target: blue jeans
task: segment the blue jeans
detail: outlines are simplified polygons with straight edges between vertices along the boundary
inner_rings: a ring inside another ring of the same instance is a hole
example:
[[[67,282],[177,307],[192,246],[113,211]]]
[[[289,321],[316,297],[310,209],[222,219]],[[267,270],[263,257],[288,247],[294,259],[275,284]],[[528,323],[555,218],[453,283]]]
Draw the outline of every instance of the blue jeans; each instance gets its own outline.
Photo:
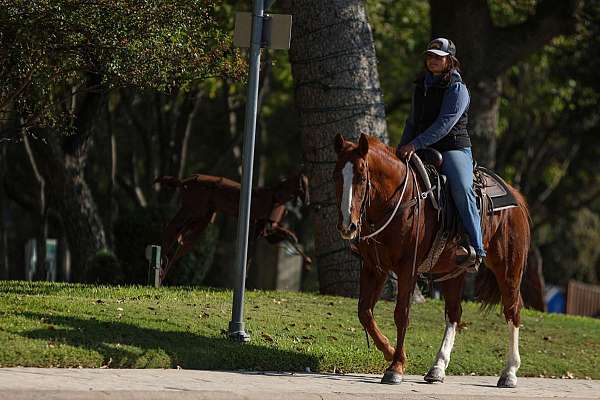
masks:
[[[485,256],[486,254],[483,244],[480,217],[477,207],[475,194],[473,188],[473,162],[471,148],[462,148],[464,149],[446,151],[442,153],[443,157],[442,172],[447,177],[452,198],[459,214],[462,223],[469,236],[471,245],[474,247],[478,255]]]

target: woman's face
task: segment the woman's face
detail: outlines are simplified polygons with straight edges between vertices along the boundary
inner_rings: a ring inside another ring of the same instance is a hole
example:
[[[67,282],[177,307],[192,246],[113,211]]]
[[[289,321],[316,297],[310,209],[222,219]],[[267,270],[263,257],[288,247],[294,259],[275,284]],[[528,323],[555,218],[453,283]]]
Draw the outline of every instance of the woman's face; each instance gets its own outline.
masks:
[[[448,56],[440,56],[433,53],[427,52],[426,55],[426,64],[428,69],[432,74],[437,75],[443,73],[446,69],[448,62]]]

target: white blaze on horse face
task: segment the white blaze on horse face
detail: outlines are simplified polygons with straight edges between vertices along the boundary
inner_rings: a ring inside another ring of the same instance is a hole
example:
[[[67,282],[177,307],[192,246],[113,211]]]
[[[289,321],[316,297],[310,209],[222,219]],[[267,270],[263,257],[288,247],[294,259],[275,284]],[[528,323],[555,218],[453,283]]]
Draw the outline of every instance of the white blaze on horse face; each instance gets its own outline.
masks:
[[[444,333],[444,337],[435,361],[433,367],[438,367],[445,371],[449,364],[450,358],[454,343],[456,333],[457,323],[446,322],[446,328]]]
[[[348,228],[350,224],[351,218],[352,192],[353,170],[353,164],[348,161],[342,170],[343,183],[342,196],[340,207],[342,213],[343,221],[343,228]]]

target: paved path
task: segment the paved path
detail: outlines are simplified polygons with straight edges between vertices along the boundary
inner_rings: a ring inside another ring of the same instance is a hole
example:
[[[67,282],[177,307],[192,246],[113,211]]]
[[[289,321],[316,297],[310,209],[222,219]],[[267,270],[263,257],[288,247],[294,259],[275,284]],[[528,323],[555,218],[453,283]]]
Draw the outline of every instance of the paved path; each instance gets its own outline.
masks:
[[[214,371],[174,370],[59,369],[23,368],[0,368],[0,400],[79,400],[102,399],[131,400],[245,399],[252,400],[275,399],[289,400],[304,399],[409,399],[446,399],[450,400],[487,399],[499,400],[518,399],[600,399],[600,381],[529,378],[519,378],[519,387],[515,389],[499,389],[495,387],[497,377],[449,376],[443,384],[425,384],[420,376],[406,376],[403,384],[395,386],[379,384],[380,376],[356,374],[346,375],[291,373],[222,372]]]

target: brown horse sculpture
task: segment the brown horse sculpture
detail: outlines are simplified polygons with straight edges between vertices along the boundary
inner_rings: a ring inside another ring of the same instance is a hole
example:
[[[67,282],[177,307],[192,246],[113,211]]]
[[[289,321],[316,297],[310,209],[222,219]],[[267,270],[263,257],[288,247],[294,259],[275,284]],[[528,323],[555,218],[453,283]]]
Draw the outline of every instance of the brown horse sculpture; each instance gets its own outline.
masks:
[[[407,364],[404,341],[409,319],[410,298],[416,284],[418,272],[414,267],[425,259],[434,241],[438,225],[437,212],[429,202],[423,201],[419,180],[408,163],[397,158],[394,149],[382,143],[377,138],[361,135],[357,145],[337,134],[334,145],[337,157],[334,173],[339,214],[338,230],[344,239],[353,240],[363,261],[360,277],[360,291],[358,314],[361,323],[385,358],[391,362],[382,379],[382,383],[400,383]],[[498,382],[498,387],[516,387],[516,373],[520,365],[518,342],[521,301],[519,289],[530,243],[529,215],[525,200],[512,186],[512,191],[519,206],[493,213],[484,219],[486,223],[484,242],[488,255],[480,274],[484,275],[478,295],[485,305],[501,301],[505,318],[508,324],[509,344],[506,363]],[[424,378],[427,382],[443,382],[461,315],[461,294],[465,275],[461,274],[440,283],[445,300],[446,326],[441,346],[432,366]],[[397,274],[398,288],[394,317],[397,330],[397,340],[395,348],[382,333],[374,320],[373,311],[390,270]],[[456,270],[457,241],[449,241],[430,272],[435,276],[447,276]],[[376,236],[364,239],[377,232]]]
[[[196,174],[182,180],[169,176],[158,177],[154,182],[180,189],[181,206],[176,214],[166,227],[163,242],[163,254],[161,266],[161,281],[163,280],[174,263],[190,251],[209,223],[213,222],[217,211],[232,216],[237,216],[240,196],[240,183],[222,177]],[[271,188],[263,187],[255,187],[252,194],[250,220],[254,228],[253,240],[262,235],[272,244],[287,240],[304,259],[308,265],[312,262],[297,246],[298,239],[294,233],[281,225],[286,212],[285,204],[289,201],[299,198],[306,206],[309,202],[308,179],[304,174],[298,174],[283,181]]]

